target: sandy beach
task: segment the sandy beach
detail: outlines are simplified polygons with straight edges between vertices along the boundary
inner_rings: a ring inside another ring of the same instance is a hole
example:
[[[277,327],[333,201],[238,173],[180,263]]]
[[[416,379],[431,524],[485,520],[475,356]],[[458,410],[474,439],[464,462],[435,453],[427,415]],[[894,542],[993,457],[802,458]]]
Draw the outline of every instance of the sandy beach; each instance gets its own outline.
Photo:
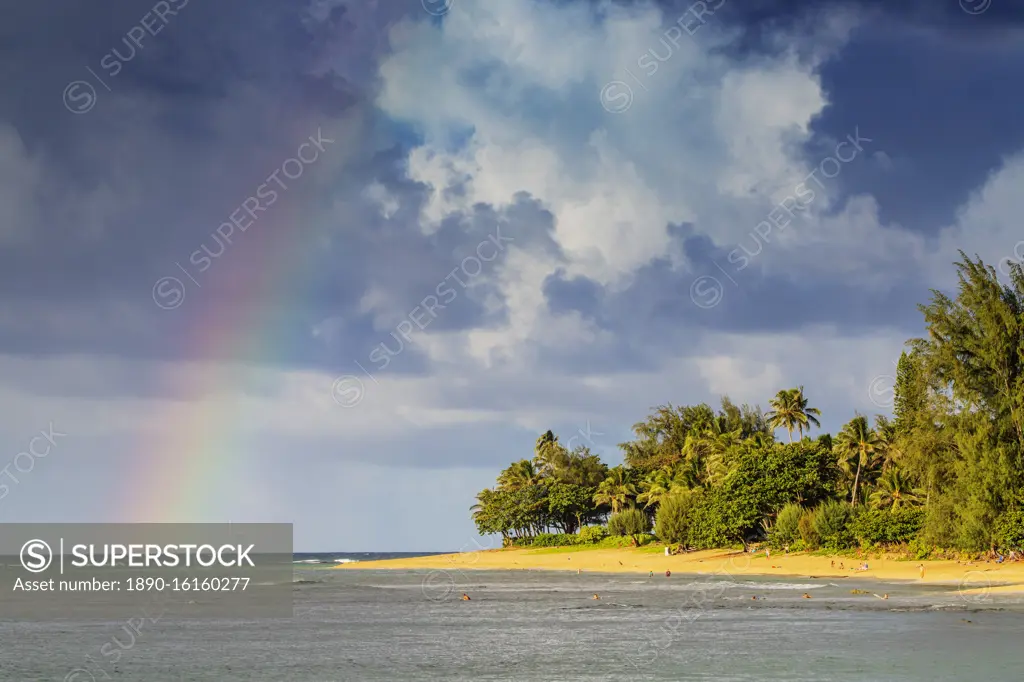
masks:
[[[890,558],[857,558],[774,553],[768,558],[763,551],[753,555],[731,550],[712,550],[669,556],[660,553],[657,548],[576,550],[544,549],[503,549],[378,561],[356,562],[341,565],[335,570],[441,570],[448,569],[471,570],[546,570],[606,573],[663,573],[667,570],[680,574],[720,574],[724,576],[757,575],[761,576],[876,579],[883,582],[902,581],[948,586],[967,595],[1024,592],[1024,562],[1002,563],[979,561],[972,562],[947,560],[921,561]],[[866,560],[869,570],[858,570]],[[919,572],[924,564],[924,578]]]

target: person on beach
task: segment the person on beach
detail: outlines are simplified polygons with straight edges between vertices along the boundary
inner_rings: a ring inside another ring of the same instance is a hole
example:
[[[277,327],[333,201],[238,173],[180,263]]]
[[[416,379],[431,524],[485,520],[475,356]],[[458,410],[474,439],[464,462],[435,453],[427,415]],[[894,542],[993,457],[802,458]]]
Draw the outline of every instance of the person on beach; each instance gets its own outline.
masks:
[[[919,565],[919,569],[920,579],[923,579],[925,574],[925,568],[923,564],[924,563],[920,564]]]
[[[766,548],[766,559],[770,559],[770,548]]]

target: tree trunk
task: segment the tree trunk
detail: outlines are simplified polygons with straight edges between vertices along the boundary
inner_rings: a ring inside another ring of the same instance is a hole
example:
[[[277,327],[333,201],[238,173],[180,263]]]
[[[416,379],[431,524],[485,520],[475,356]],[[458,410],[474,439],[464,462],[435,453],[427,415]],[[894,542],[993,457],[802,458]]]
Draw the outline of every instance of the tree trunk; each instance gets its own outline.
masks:
[[[791,443],[793,442],[792,437],[792,431],[791,429],[787,429],[789,438],[789,442]]]
[[[856,505],[856,499],[857,489],[859,481],[859,477],[861,472],[861,460],[862,459],[858,458],[858,465],[852,492],[851,499],[851,505],[854,506]]]

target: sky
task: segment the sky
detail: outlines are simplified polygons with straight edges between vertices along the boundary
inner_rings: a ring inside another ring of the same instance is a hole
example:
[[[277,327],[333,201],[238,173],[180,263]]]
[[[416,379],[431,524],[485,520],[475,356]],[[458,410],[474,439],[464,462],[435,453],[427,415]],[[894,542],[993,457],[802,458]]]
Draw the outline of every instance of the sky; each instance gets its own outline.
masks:
[[[832,433],[855,414],[889,412],[896,361],[905,341],[924,332],[917,304],[955,287],[958,249],[997,265],[1024,258],[1024,89],[1024,5],[1015,0],[609,2],[605,0],[112,0],[102,5],[43,0],[8,5],[0,37],[0,522],[293,522],[296,551],[443,551],[486,547],[469,518],[474,496],[513,460],[531,457],[537,435],[551,428],[569,445],[586,445],[614,465],[633,425],[659,404],[717,403],[722,395],[764,407],[779,389],[801,385]]]

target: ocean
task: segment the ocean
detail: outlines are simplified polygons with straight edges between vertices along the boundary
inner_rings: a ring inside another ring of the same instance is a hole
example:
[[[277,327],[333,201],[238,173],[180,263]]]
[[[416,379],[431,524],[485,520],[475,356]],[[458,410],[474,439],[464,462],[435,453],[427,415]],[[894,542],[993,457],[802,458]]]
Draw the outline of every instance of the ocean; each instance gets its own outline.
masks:
[[[120,632],[121,622],[0,623],[0,681],[94,682],[106,680],[159,682],[248,681],[286,682],[506,680],[530,681],[673,680],[842,682],[1000,680],[1019,679],[1024,668],[1024,606],[1018,596],[962,596],[935,587],[821,579],[734,579],[681,575],[607,575],[540,572],[406,571],[331,571],[338,559],[360,560],[360,554],[296,555],[294,619],[286,620],[162,621],[145,626],[115,664],[98,654],[101,646]]]

